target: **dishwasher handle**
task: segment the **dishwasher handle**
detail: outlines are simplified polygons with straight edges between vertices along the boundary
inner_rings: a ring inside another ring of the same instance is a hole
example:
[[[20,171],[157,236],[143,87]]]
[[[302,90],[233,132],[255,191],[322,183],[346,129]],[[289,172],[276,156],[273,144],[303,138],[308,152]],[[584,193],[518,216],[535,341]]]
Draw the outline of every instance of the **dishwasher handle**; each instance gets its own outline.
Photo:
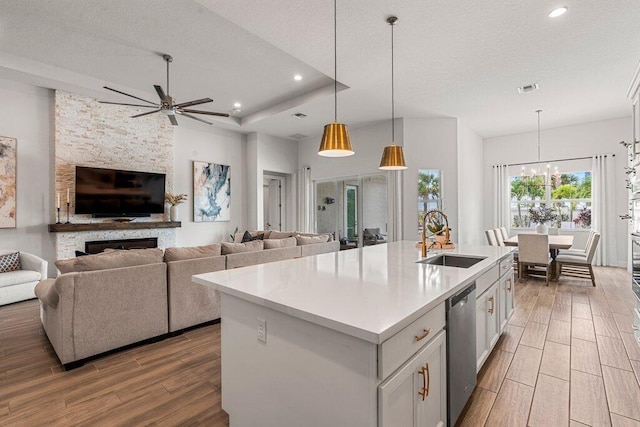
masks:
[[[461,301],[466,301],[468,295],[476,289],[476,285],[474,281],[470,285],[458,293],[452,296],[448,301],[447,309],[451,309]]]

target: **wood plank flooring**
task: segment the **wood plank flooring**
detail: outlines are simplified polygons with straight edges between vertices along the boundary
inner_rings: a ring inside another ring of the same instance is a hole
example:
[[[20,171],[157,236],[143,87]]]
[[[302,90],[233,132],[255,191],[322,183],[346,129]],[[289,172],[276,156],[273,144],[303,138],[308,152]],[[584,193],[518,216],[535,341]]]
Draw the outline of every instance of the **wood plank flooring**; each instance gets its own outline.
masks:
[[[593,288],[588,280],[563,278],[547,287],[538,279],[519,280],[516,284],[516,311],[507,329],[479,374],[477,387],[460,424],[468,426],[523,426],[640,425],[640,349],[634,341],[631,326],[631,309],[634,303],[629,276],[623,269],[595,268],[598,287]],[[37,301],[29,301],[0,307],[0,425],[55,426],[100,425],[228,426],[228,416],[221,408],[220,325],[207,326],[156,343],[138,347],[99,358],[73,371],[63,372],[41,326]]]
[[[635,341],[632,333],[632,309],[636,303],[630,287],[630,276],[624,269],[595,267],[597,287],[593,288],[588,280],[562,278],[546,287],[543,281],[534,278],[516,281],[516,311],[495,349],[479,373],[478,386],[459,425],[469,426],[498,425],[523,426],[563,426],[640,425],[640,348]]]

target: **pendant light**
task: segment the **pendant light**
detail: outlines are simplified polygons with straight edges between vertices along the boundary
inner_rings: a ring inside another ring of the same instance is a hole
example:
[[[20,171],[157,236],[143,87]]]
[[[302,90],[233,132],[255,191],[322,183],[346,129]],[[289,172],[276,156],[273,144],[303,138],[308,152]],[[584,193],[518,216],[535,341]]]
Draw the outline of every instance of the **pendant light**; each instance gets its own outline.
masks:
[[[552,176],[551,174],[551,166],[547,163],[545,171],[543,173],[543,168],[541,162],[540,149],[540,114],[543,110],[536,110],[537,118],[537,169],[531,168],[530,174],[526,174],[524,165],[522,168],[521,175],[522,179],[523,178],[533,179],[540,176],[545,176],[545,185],[548,185],[546,181],[546,177],[550,176],[554,179],[559,179],[560,174],[556,166]]]
[[[337,9],[336,4],[337,0],[334,0],[334,122],[329,124],[325,125],[323,135],[318,153],[319,155],[327,157],[344,157],[354,155],[348,131],[347,126],[337,121]]]
[[[392,141],[391,145],[385,147],[383,153],[380,164],[379,169],[384,170],[400,170],[407,169],[404,158],[402,147],[395,144],[395,119],[394,96],[394,56],[393,29],[394,25],[397,21],[397,17],[391,15],[386,21],[391,27],[391,90],[392,118],[391,122],[392,130]]]

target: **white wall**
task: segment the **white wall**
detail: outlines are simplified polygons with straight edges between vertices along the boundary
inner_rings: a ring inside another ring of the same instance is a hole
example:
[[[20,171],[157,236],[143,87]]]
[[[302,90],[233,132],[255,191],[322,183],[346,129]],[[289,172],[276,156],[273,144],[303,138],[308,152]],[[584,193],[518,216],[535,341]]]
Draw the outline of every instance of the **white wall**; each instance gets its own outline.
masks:
[[[484,208],[483,179],[483,139],[458,119],[457,137],[458,141],[458,237],[458,242],[468,244],[484,244],[483,221]]]
[[[229,234],[232,234],[236,227],[240,230],[246,229],[247,219],[247,164],[246,160],[247,144],[243,135],[238,133],[217,128],[184,119],[175,129],[174,158],[174,177],[173,192],[178,193],[185,193],[189,195],[188,201],[180,205],[182,227],[176,230],[176,246],[194,246],[229,240]],[[231,221],[225,222],[193,222],[193,161],[201,161],[229,165],[231,181]]]
[[[631,117],[594,122],[545,130],[541,130],[541,160],[581,157],[609,153],[615,154],[615,207],[616,217],[610,220],[616,222],[617,257],[619,266],[627,266],[628,223],[618,219],[617,214],[628,213],[628,194],[626,190],[624,168],[627,164],[627,150],[618,143],[622,140],[631,140]],[[537,131],[525,133],[485,139],[484,144],[484,221],[484,228],[492,228],[492,208],[494,201],[494,195],[492,189],[492,164],[509,164],[533,161],[537,161]]]
[[[295,204],[297,200],[295,193],[295,175],[298,163],[298,142],[261,133],[252,133],[247,136],[247,162],[249,183],[248,224],[248,229],[253,230],[262,229],[264,224],[263,217],[263,174],[271,172],[285,176],[285,208],[283,226],[284,230],[296,230],[296,209]]]
[[[52,171],[52,134],[53,91],[0,79],[0,131],[0,135],[17,138],[17,227],[13,229],[0,229],[0,249],[18,250],[33,253],[49,261],[49,276],[55,275],[55,252],[53,235],[48,232],[47,225],[54,216],[50,208],[52,204],[50,197],[54,190],[51,179]]]
[[[448,217],[449,225],[452,230],[451,239],[457,242],[458,230],[458,161],[457,132],[457,119],[453,118],[437,119],[426,119],[404,118],[404,150],[405,158],[408,169],[404,171],[403,196],[404,213],[403,214],[404,240],[419,240],[418,227],[418,210],[417,206],[418,196],[417,182],[419,169],[441,169],[443,211]]]

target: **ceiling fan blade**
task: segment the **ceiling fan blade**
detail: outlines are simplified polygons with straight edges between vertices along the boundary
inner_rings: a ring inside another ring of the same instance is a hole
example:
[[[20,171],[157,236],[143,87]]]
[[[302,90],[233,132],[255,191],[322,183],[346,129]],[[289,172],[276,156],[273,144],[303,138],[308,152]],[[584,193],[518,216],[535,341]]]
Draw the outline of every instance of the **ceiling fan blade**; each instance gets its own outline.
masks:
[[[135,104],[121,103],[115,102],[101,101],[97,101],[100,103],[116,105],[131,106],[137,107],[152,108],[157,108],[160,106],[158,105],[147,105]]]
[[[177,126],[178,124],[178,122],[174,114],[168,114],[168,117],[172,124],[172,125]]]
[[[181,108],[180,107],[179,111],[185,113],[189,113],[202,114],[216,116],[225,117],[229,117],[229,114],[225,113],[221,113],[202,110],[197,110]]]
[[[151,111],[135,115],[131,116],[131,118],[136,118],[151,114],[162,111],[160,110],[162,109],[158,109]]]
[[[157,93],[161,100],[162,101],[166,100],[166,96],[161,86],[157,85],[154,85],[154,87]]]
[[[179,108],[183,107],[187,107],[201,104],[206,103],[213,102],[213,100],[209,98],[202,98],[204,99],[195,100],[178,104],[174,106]]]
[[[105,86],[104,87],[105,89],[124,95],[153,105],[157,105],[156,103],[143,99],[115,89]]]
[[[212,125],[214,124],[210,122],[197,117],[183,112],[181,111],[177,111],[177,113],[189,118],[202,122],[206,124]]]

